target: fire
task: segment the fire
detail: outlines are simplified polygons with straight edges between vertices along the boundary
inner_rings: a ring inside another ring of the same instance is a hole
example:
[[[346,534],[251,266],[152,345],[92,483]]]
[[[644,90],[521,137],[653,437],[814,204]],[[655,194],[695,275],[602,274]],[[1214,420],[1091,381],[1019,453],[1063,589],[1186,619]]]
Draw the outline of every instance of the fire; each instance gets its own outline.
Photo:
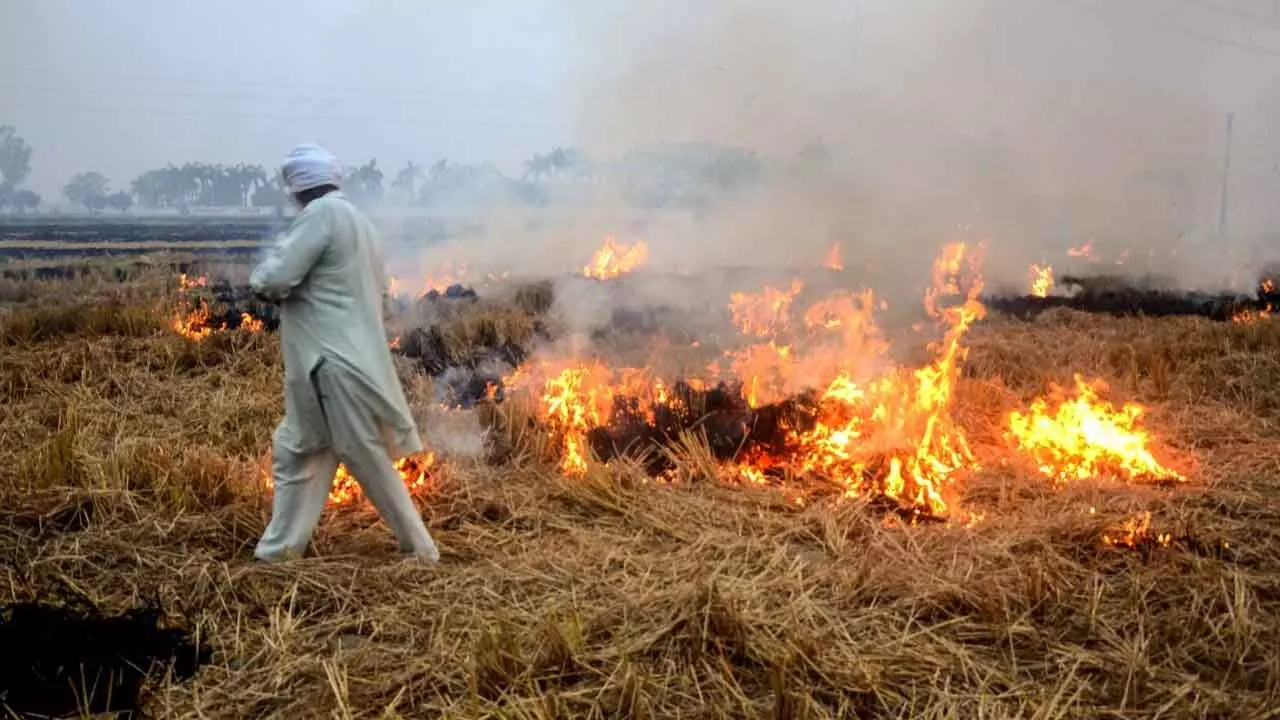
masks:
[[[1151,533],[1151,512],[1143,511],[1136,515],[1126,519],[1120,527],[1106,533],[1102,537],[1102,541],[1105,545],[1135,548],[1144,545],[1154,544],[1164,548],[1172,544],[1172,535],[1168,533]]]
[[[455,265],[451,260],[445,260],[436,274],[426,274],[424,281],[424,285],[420,295],[425,296],[434,290],[438,293],[443,293],[451,286],[464,284],[468,275],[468,269],[466,263],[459,263]]]
[[[612,400],[612,372],[599,364],[568,367],[546,380],[542,400],[545,418],[563,435],[561,470],[570,476],[586,472],[588,451],[585,434],[592,428],[601,425],[607,411],[607,402]]]
[[[1096,256],[1094,253],[1093,240],[1090,240],[1081,246],[1071,248],[1067,251],[1069,256],[1083,258],[1090,261],[1096,261]]]
[[[977,299],[983,285],[975,279],[961,296],[956,275],[969,250],[962,242],[948,247],[935,264],[934,291],[926,298],[930,313],[947,328],[942,341],[933,345],[934,361],[914,371],[896,367],[862,386],[846,375],[838,375],[824,391],[816,428],[796,436],[800,470],[839,481],[848,496],[878,493],[940,516],[947,515],[954,476],[962,470],[975,470],[978,466],[962,430],[950,416],[954,387],[965,352],[959,341],[970,326],[986,312]],[[958,304],[942,309],[936,303],[941,296],[960,296]]]
[[[633,245],[618,242],[612,237],[606,237],[603,246],[595,252],[590,264],[583,267],[582,272],[584,276],[602,280],[616,277],[634,270],[648,261],[650,252],[645,241],[639,241]]]
[[[1267,304],[1264,308],[1256,310],[1250,309],[1241,310],[1233,314],[1232,318],[1232,322],[1236,324],[1252,324],[1262,322],[1269,320],[1272,316],[1274,309],[1271,304]]]
[[[394,462],[394,466],[411,493],[419,492],[427,487],[429,479],[429,472],[437,465],[437,458],[434,453],[428,452],[422,455],[406,457]],[[347,506],[356,504],[364,497],[359,483],[341,463],[337,469],[327,499],[328,504],[336,506]],[[273,481],[269,472],[264,477],[264,484],[270,490],[273,486]]]
[[[594,358],[572,356],[526,365],[505,381],[508,390],[527,389],[536,400],[536,415],[558,443],[560,471],[573,477],[585,473],[591,460],[593,433],[598,430],[627,443],[654,435],[629,435],[626,428],[644,425],[667,438],[675,418],[716,412],[722,428],[741,421],[752,435],[735,448],[731,432],[712,451],[722,461],[714,476],[736,484],[804,483],[804,487],[832,486],[844,497],[881,497],[894,500],[902,511],[971,524],[983,518],[957,505],[961,479],[981,468],[964,429],[953,414],[957,387],[966,357],[965,335],[987,312],[979,299],[983,286],[978,270],[981,248],[959,243],[946,246],[934,263],[932,283],[922,302],[938,334],[923,365],[906,366],[891,359],[887,337],[876,321],[875,310],[883,307],[870,290],[837,293],[811,302],[800,302],[803,285],[798,279],[785,288],[765,287],[758,293],[732,293],[726,310],[738,329],[738,343],[706,368],[707,375],[671,383],[646,369],[613,368]],[[1006,437],[1046,475],[1059,481],[1103,475],[1181,481],[1183,476],[1157,462],[1148,449],[1150,437],[1138,426],[1144,408],[1132,402],[1117,410],[1099,398],[1100,385],[1077,378],[1074,396],[1036,399],[1027,410],[1010,413]],[[712,391],[719,393],[716,410],[688,407],[690,400],[708,401]],[[755,436],[762,418],[769,418],[765,435]]]
[[[840,245],[834,244],[830,247],[825,263],[825,267],[832,270],[839,271],[844,268],[841,258]]]
[[[190,340],[200,342],[215,332],[227,329],[224,322],[214,326],[211,322],[213,314],[207,300],[203,298],[191,298],[191,290],[208,287],[208,279],[204,276],[190,278],[184,273],[179,275],[179,299],[178,308],[169,326],[179,335]],[[258,333],[263,331],[265,327],[264,322],[247,313],[241,313],[239,327],[243,332]]]
[[[1115,476],[1133,480],[1142,479],[1183,481],[1183,476],[1159,463],[1147,447],[1151,439],[1147,432],[1138,427],[1145,408],[1135,402],[1126,403],[1118,410],[1097,395],[1106,386],[1100,381],[1086,382],[1078,373],[1075,377],[1075,398],[1068,398],[1059,386],[1052,386],[1053,410],[1049,399],[1037,398],[1026,413],[1015,411],[1009,415],[1007,437],[1038,463],[1041,473],[1059,482],[1103,476]]]
[[[938,517],[952,514],[953,480],[959,472],[978,468],[962,430],[949,414],[964,352],[960,338],[985,311],[977,299],[983,284],[970,278],[962,290],[959,275],[966,263],[976,268],[972,250],[963,244],[949,246],[935,265],[935,287],[926,297],[926,308],[943,329],[943,338],[932,346],[933,361],[918,370],[894,366],[885,356],[887,345],[872,315],[876,304],[870,291],[834,295],[793,314],[804,322],[792,323],[792,306],[803,285],[797,281],[789,290],[766,289],[758,295],[734,294],[728,306],[744,338],[758,341],[728,355],[728,372],[739,380],[749,407],[758,407],[816,389],[812,426],[788,431],[784,457],[741,457],[725,475],[757,485],[778,474],[833,481],[848,497],[879,494]],[[522,373],[520,379],[540,392],[539,415],[560,439],[562,471],[573,476],[585,472],[590,452],[586,438],[591,429],[610,424],[617,400],[628,397],[639,404],[630,410],[652,420],[655,405],[680,402],[667,396],[667,384],[642,370],[614,370],[594,362],[570,362],[532,372],[541,382]],[[727,368],[712,366],[711,373],[719,375]]]
[[[263,331],[265,325],[263,321],[254,317],[248,313],[241,313],[240,324],[239,326],[241,330],[251,333],[258,333]]]
[[[208,282],[207,277],[203,276],[190,279],[185,272],[179,275],[179,307],[171,323],[172,329],[178,334],[190,340],[200,341],[212,334],[213,330],[208,324],[211,317],[211,311],[206,301],[201,298],[192,303],[188,293],[193,289],[206,287]]]
[[[177,334],[191,340],[200,341],[212,334],[213,330],[208,324],[211,313],[206,303],[201,299],[194,308],[188,311],[178,311],[171,322],[171,326]]]
[[[789,323],[790,305],[803,288],[803,283],[799,280],[794,280],[788,291],[767,287],[759,294],[754,294],[735,292],[730,295],[730,311],[735,324],[745,336],[769,337],[784,331]]]
[[[436,465],[436,456],[429,452],[422,456],[403,458],[395,462],[395,467],[411,493],[415,493],[425,488],[428,482],[428,472]],[[351,505],[356,503],[364,496],[358,482],[343,465],[339,465],[327,501],[333,505]]]
[[[1047,297],[1054,286],[1054,279],[1052,267],[1048,265],[1042,266],[1033,263],[1030,268],[1031,277],[1030,294],[1036,297]]]

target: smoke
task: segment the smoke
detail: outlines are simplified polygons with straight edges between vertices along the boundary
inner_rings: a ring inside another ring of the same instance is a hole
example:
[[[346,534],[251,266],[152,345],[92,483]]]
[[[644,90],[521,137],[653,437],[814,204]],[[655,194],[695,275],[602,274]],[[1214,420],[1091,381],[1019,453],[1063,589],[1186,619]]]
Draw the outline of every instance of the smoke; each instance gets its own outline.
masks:
[[[1273,96],[1253,54],[1212,39],[1238,37],[1242,26],[1223,13],[1142,0],[1121,4],[1070,0],[1025,0],[816,2],[786,5],[727,1],[708,3],[595,3],[575,15],[581,45],[579,135],[592,153],[615,154],[642,143],[704,141],[751,148],[781,161],[755,190],[673,232],[669,246],[692,264],[734,261],[779,266],[818,256],[830,242],[842,242],[850,260],[896,278],[920,271],[942,243],[967,236],[989,240],[988,271],[996,282],[1022,283],[1029,262],[1066,262],[1065,249],[1090,241],[1108,263],[1127,250],[1130,264],[1147,257],[1143,269],[1177,274],[1184,281],[1206,280],[1204,267],[1221,267],[1225,250],[1216,232],[1225,111]],[[1232,253],[1245,254],[1271,226],[1270,202],[1242,193],[1233,210]],[[1236,165],[1272,165],[1275,147],[1255,130],[1236,134]],[[799,162],[802,151],[821,144],[821,162]],[[1280,51],[1280,31],[1268,37]]]

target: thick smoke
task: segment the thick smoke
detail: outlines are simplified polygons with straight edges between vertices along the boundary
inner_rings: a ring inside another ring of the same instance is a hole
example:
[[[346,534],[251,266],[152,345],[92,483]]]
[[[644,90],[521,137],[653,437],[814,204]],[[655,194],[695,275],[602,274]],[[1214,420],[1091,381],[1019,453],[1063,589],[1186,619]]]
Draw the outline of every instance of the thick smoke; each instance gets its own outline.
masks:
[[[592,152],[616,153],[638,143],[705,140],[749,147],[774,158],[798,159],[806,148],[821,146],[821,161],[784,163],[761,187],[653,244],[667,242],[692,264],[750,259],[760,264],[786,265],[819,255],[829,242],[842,242],[851,264],[866,263],[881,275],[919,274],[939,244],[965,235],[989,239],[988,270],[993,280],[1023,284],[1029,262],[1066,263],[1065,249],[1093,240],[1096,253],[1116,270],[1164,272],[1185,283],[1219,282],[1204,270],[1249,260],[1270,230],[1275,142],[1263,130],[1277,104],[1266,77],[1280,61],[1225,42],[1244,38],[1280,53],[1280,28],[1250,24],[1218,5],[1137,0],[1121,4],[1071,0],[947,0],[832,2],[780,5],[758,2],[595,4],[578,14],[583,95],[579,130]],[[1224,123],[1228,111],[1238,112],[1229,237],[1217,235]]]

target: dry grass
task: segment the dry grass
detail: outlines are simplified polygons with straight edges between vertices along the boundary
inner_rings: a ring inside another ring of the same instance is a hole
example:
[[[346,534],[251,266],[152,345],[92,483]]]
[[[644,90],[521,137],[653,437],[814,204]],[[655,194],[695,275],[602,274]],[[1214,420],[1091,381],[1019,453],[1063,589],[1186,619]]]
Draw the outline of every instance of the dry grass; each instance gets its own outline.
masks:
[[[160,306],[143,298],[109,309],[46,302],[5,315],[0,360],[0,505],[0,587],[10,600],[85,598],[111,612],[158,600],[172,622],[194,628],[215,648],[215,660],[185,685],[157,679],[149,711],[165,717],[892,717],[896,718],[1263,717],[1280,707],[1280,478],[1280,323],[1239,328],[1196,321],[1107,320],[1063,313],[1028,325],[994,321],[976,329],[957,408],[988,468],[969,485],[968,503],[986,512],[987,521],[973,529],[895,526],[854,502],[797,507],[775,493],[699,482],[697,447],[688,450],[687,481],[670,487],[647,483],[630,467],[594,467],[583,480],[562,479],[548,468],[545,439],[526,431],[517,406],[500,412],[511,428],[502,465],[446,464],[420,502],[445,555],[439,567],[398,564],[391,535],[366,508],[346,508],[327,516],[315,540],[316,557],[281,567],[254,564],[250,553],[270,509],[261,463],[280,409],[280,368],[273,337],[226,333],[194,345],[163,331]],[[1003,412],[1077,370],[1107,379],[1118,398],[1138,397],[1151,406],[1150,423],[1192,469],[1193,485],[1173,490],[1097,481],[1054,491],[1018,462],[1006,466],[998,429]],[[1142,508],[1175,545],[1147,552],[1103,547],[1100,534]]]

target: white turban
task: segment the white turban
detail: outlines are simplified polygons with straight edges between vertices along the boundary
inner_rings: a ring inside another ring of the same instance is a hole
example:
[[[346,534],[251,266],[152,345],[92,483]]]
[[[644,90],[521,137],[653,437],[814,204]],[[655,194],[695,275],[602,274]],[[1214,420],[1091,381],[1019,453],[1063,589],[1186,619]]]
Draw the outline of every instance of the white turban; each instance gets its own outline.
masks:
[[[321,146],[314,144],[303,144],[294,148],[286,157],[281,168],[282,178],[288,192],[293,195],[322,185],[330,184],[337,185],[342,174],[336,157]]]

